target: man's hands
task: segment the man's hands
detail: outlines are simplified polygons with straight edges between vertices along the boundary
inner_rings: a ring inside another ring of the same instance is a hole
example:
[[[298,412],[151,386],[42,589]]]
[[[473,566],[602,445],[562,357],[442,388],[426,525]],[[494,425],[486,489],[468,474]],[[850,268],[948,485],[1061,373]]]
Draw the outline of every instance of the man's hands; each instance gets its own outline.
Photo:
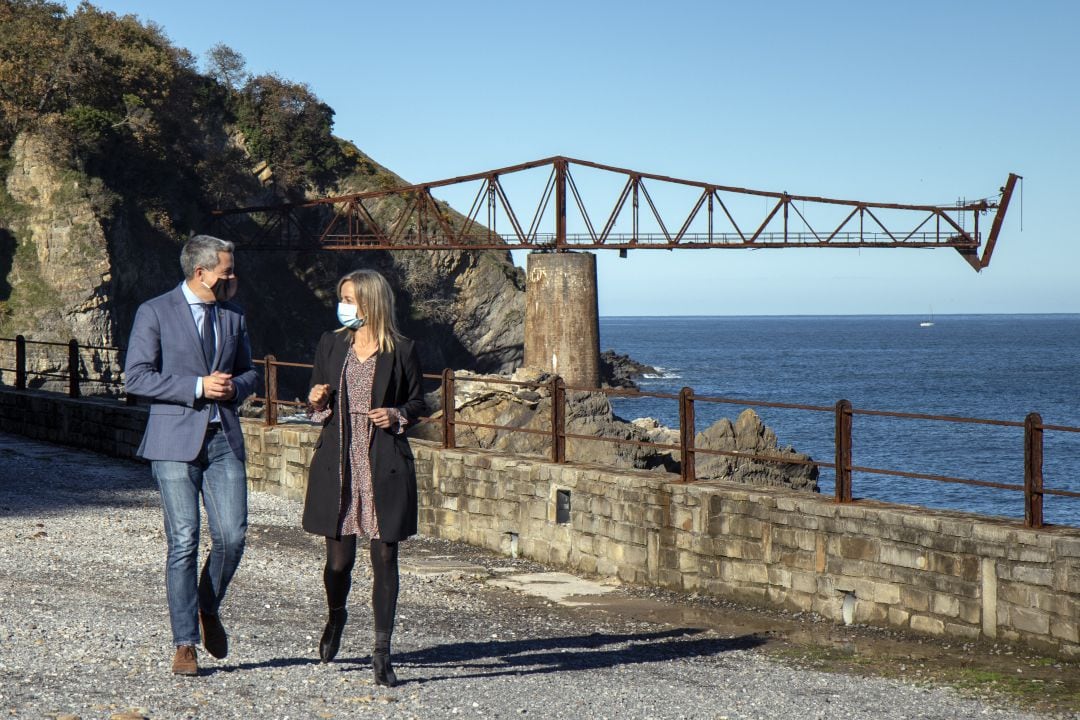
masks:
[[[202,385],[203,397],[209,400],[217,401],[228,400],[232,399],[236,393],[236,389],[231,379],[233,375],[215,371],[209,375],[202,378]]]
[[[310,389],[308,401],[316,410],[320,410],[324,409],[328,402],[329,396],[329,384],[317,384]]]

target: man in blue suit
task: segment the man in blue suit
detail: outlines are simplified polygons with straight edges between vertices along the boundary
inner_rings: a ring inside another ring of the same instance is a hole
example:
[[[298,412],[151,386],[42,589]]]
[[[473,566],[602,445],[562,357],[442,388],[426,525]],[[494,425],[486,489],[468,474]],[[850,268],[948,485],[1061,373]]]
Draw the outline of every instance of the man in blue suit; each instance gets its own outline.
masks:
[[[175,652],[171,671],[180,675],[198,675],[195,647],[200,641],[200,623],[204,648],[217,659],[228,655],[227,635],[219,617],[219,607],[243,553],[247,523],[247,491],[244,442],[236,406],[255,390],[256,377],[243,310],[229,301],[236,292],[233,243],[201,234],[190,239],[182,249],[180,258],[185,280],[175,289],[143,303],[137,311],[127,351],[125,368],[127,393],[150,399],[149,418],[138,454],[151,461],[152,471],[161,491],[167,546],[166,587]],[[197,569],[200,521],[199,494],[206,509],[212,544],[200,575]]]

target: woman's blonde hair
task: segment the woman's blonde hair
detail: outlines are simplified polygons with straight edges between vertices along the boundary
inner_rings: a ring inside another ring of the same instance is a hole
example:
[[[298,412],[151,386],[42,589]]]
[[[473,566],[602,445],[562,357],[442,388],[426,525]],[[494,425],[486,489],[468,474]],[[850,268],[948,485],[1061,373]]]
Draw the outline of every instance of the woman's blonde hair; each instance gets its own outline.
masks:
[[[396,324],[395,298],[392,288],[386,279],[377,270],[361,269],[348,273],[339,280],[337,286],[337,295],[340,300],[342,293],[342,288],[345,283],[352,283],[355,297],[358,304],[358,314],[364,318],[366,324],[377,341],[379,352],[392,352],[396,339],[401,337]],[[355,331],[342,328],[353,334]]]

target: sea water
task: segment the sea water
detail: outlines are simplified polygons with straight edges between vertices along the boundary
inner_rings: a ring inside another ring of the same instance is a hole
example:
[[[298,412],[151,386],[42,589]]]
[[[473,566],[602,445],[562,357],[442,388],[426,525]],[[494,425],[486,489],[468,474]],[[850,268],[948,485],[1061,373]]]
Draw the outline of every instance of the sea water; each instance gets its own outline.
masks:
[[[685,385],[703,396],[833,407],[840,398],[849,400],[854,408],[1022,422],[1028,413],[1037,412],[1045,425],[1080,427],[1080,315],[947,315],[928,318],[915,316],[667,317],[604,317],[600,319],[601,350],[612,349],[658,369],[658,374],[637,381],[644,392],[677,393]],[[853,465],[1018,485],[1024,482],[1024,437],[1023,428],[855,415],[853,419]],[[855,471],[854,496],[1023,519],[1024,511],[1022,492]],[[834,461],[834,413],[755,407],[764,422],[776,431],[779,441],[826,463]],[[1080,433],[1044,431],[1044,487],[1080,491]],[[614,411],[623,418],[652,417],[673,428],[678,426],[678,403],[669,399],[613,399]],[[1046,495],[1044,502],[1045,522],[1080,526],[1080,499]],[[722,417],[735,418],[747,405],[700,402],[694,403],[698,432]],[[833,493],[834,472],[823,467],[820,482],[822,493]]]

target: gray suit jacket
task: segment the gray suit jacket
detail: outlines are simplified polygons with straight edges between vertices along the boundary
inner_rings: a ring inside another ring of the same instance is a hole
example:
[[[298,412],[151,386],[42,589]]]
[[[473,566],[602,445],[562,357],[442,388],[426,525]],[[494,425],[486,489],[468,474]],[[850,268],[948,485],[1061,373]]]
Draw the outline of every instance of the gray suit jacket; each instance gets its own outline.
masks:
[[[229,302],[219,303],[217,309],[217,351],[211,367],[207,367],[201,347],[200,337],[184,294],[179,286],[171,291],[143,303],[137,311],[128,345],[125,366],[125,384],[127,393],[149,398],[151,403],[146,430],[137,454],[150,460],[194,461],[201,450],[211,413],[211,403],[195,396],[197,379],[215,370],[230,373],[237,392],[233,400],[217,402],[221,424],[232,449],[241,460],[245,460],[244,443],[236,410],[238,404],[255,391],[257,375],[252,362],[246,323],[241,308]]]

